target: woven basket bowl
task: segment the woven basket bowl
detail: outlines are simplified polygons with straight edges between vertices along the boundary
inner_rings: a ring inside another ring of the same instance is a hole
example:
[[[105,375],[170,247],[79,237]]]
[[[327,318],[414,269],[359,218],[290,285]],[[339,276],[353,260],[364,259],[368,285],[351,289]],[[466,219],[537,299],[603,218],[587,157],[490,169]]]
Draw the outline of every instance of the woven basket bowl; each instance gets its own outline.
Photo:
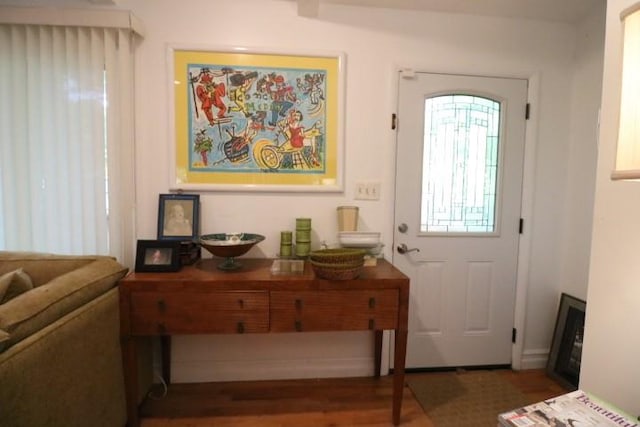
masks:
[[[363,262],[366,251],[361,249],[336,248],[334,249],[324,249],[312,251],[310,254],[310,260],[318,263],[329,264],[354,264]]]
[[[317,277],[329,280],[349,280],[357,278],[360,275],[364,262],[362,261],[354,263],[342,264],[333,264],[321,263],[310,260],[312,267]]]

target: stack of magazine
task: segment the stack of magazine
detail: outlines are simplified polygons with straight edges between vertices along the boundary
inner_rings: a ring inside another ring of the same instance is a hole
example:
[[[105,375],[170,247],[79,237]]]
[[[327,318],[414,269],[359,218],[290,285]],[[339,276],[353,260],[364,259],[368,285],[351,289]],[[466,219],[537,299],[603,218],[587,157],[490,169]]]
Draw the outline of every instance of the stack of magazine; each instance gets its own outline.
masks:
[[[498,427],[581,427],[585,426],[612,427],[640,427],[640,422],[629,416],[591,397],[580,389],[557,397],[510,411],[499,415],[498,420]]]

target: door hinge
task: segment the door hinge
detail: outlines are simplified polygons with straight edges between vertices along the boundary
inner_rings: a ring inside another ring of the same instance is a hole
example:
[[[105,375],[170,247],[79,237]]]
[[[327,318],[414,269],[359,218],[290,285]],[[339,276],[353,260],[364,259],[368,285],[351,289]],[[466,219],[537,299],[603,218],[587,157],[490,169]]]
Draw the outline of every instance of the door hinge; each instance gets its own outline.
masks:
[[[519,234],[523,234],[524,226],[524,222],[523,218],[520,218],[519,223]]]
[[[397,117],[396,113],[392,113],[391,122],[391,129],[394,130],[396,129],[397,125]]]
[[[528,120],[530,117],[530,103],[528,103],[526,104],[525,113],[525,120]]]
[[[514,328],[512,330],[512,343],[516,343],[517,334],[517,330],[518,329]]]

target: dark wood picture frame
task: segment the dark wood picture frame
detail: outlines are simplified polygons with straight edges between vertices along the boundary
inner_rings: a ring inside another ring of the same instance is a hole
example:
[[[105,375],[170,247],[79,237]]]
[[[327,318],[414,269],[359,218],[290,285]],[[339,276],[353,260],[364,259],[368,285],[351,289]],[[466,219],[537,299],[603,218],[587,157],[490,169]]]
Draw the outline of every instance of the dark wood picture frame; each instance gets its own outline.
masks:
[[[548,375],[556,380],[569,389],[574,390],[578,388],[584,332],[586,302],[562,292],[550,353],[546,370]]]
[[[191,241],[197,241],[199,237],[199,206],[200,204],[199,195],[195,194],[160,194],[158,212],[157,237],[160,240],[175,240],[184,242]]]
[[[181,242],[172,240],[138,240],[137,244],[136,261],[135,272],[172,272],[179,271],[181,267],[180,256]]]

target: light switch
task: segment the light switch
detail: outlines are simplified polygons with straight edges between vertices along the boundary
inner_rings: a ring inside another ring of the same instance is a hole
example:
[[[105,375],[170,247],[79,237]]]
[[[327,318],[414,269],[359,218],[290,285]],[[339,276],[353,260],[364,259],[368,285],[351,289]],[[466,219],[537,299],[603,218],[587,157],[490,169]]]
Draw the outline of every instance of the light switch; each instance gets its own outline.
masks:
[[[372,182],[360,182],[356,183],[355,198],[357,200],[380,200],[380,182]]]

